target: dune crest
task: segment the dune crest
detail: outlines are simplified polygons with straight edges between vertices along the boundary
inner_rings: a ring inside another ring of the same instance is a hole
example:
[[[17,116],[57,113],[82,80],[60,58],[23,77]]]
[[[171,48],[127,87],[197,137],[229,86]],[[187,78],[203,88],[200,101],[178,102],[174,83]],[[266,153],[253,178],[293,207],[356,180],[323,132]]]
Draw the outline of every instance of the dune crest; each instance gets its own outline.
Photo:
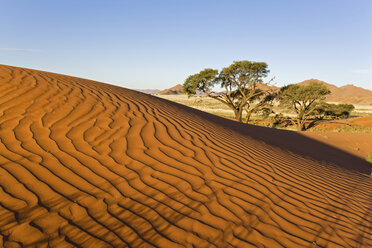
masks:
[[[248,134],[254,127],[246,126],[247,134],[235,131],[240,124],[208,115],[161,99],[127,89],[78,78],[33,70],[1,65],[0,70],[0,247],[191,247],[372,247],[372,179],[357,170],[304,155],[285,147],[280,148],[260,139],[265,133]],[[275,135],[286,137],[287,133],[279,130],[269,130]],[[228,123],[232,128],[221,124]]]

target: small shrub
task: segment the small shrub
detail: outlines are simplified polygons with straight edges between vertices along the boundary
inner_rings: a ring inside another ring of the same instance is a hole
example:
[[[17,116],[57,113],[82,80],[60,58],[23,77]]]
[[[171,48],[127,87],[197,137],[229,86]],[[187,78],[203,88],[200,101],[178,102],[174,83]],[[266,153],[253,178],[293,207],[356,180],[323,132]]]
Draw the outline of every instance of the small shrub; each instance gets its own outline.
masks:
[[[368,154],[366,158],[366,161],[370,163],[371,163],[371,174],[370,175],[372,179],[372,154]]]
[[[366,161],[370,163],[372,163],[372,154],[368,154],[366,158]]]

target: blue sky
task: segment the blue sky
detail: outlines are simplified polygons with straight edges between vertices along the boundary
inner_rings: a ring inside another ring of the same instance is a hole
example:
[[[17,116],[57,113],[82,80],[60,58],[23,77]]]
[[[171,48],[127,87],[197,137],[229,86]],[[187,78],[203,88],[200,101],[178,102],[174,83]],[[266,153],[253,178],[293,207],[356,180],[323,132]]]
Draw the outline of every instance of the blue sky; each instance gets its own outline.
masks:
[[[311,78],[315,78],[337,85],[353,84],[366,88],[372,89],[372,0],[320,0],[316,1],[296,0],[224,0],[114,1],[106,0],[96,1],[4,0],[0,0],[1,11],[0,20],[0,64],[4,64],[37,69],[87,78],[114,84],[129,88],[167,88],[183,82],[188,75],[196,73],[205,68],[220,69],[238,60],[262,61],[267,62],[271,71],[270,75],[280,85],[299,82]]]

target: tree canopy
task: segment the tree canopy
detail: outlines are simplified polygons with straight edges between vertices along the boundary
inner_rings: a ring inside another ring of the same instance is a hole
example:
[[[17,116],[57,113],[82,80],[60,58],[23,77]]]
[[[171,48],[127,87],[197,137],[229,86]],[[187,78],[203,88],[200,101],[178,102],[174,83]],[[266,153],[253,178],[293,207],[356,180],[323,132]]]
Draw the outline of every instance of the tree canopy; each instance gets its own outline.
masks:
[[[294,84],[289,85],[282,88],[280,92],[280,101],[282,105],[290,108],[296,113],[296,117],[293,121],[299,131],[307,129],[305,126],[306,122],[315,110],[316,106],[314,103],[319,100],[323,100],[327,94],[330,94],[330,90],[324,85],[315,82],[311,82],[311,83],[305,86]]]
[[[324,118],[328,118],[335,119],[345,118],[349,117],[351,112],[355,107],[351,104],[334,104],[323,102],[315,102],[313,108],[314,106],[314,110],[313,114],[316,118],[320,120]]]
[[[212,92],[212,90],[216,83],[216,75],[218,74],[218,70],[210,69],[205,69],[194,75],[190,75],[185,81],[183,85],[183,90],[185,94],[190,95],[194,95],[196,94],[196,90],[201,90],[208,95],[208,94]]]
[[[257,88],[257,83],[263,83],[263,79],[267,76],[269,72],[267,64],[263,62],[241,61],[237,61],[229,66],[224,68],[220,71],[212,69],[205,69],[196,74],[189,76],[185,81],[183,85],[184,92],[188,95],[194,95],[198,89],[203,92],[208,96],[217,100],[225,104],[234,111],[235,119],[242,122],[242,115],[244,110],[249,111],[253,105],[249,105],[248,103],[257,100],[264,99],[260,107],[261,108],[270,102],[267,93]],[[214,89],[219,86],[223,91],[215,91]]]

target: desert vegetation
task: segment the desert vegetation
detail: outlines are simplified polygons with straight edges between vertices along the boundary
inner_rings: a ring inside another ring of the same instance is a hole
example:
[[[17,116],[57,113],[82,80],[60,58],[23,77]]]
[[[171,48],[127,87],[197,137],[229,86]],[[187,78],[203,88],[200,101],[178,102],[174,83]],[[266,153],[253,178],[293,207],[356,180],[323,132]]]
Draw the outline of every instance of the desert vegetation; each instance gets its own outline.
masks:
[[[262,62],[238,61],[224,68],[220,71],[213,69],[205,69],[196,74],[188,76],[183,85],[184,92],[190,96],[195,95],[197,90],[201,91],[209,97],[218,100],[230,108],[234,113],[234,118],[243,123],[243,112],[246,111],[246,122],[248,122],[252,113],[270,113],[276,94],[268,90],[263,90],[259,88],[259,84],[269,84],[269,82],[265,83],[262,81],[267,76],[269,72],[267,63]],[[223,89],[219,91],[215,90],[216,86],[220,86]]]
[[[366,158],[366,161],[372,164],[372,154],[368,154]]]
[[[296,126],[298,131],[306,130],[307,126],[306,125],[309,119],[314,113],[317,105],[320,110],[321,105],[317,104],[317,101],[324,99],[324,96],[330,93],[329,89],[325,86],[315,83],[311,83],[306,86],[302,86],[294,84],[289,85],[284,87],[280,90],[279,98],[282,105],[287,107],[293,111],[297,115],[295,117],[290,119]]]
[[[234,119],[240,122],[259,124],[266,126],[280,128],[287,128],[296,127],[296,130],[303,131],[316,126],[319,121],[341,119],[348,118],[355,107],[351,104],[338,104],[325,102],[325,97],[331,93],[329,88],[318,80],[308,80],[306,85],[290,84],[280,89],[272,86],[273,79],[263,82],[269,73],[268,66],[265,62],[237,61],[220,71],[213,69],[205,69],[188,77],[183,84],[183,90],[186,95],[193,100],[188,100],[175,97],[164,97],[186,105],[198,108],[211,113]],[[204,97],[196,94],[200,93],[201,91]],[[205,99],[209,97],[212,101]]]
[[[321,131],[344,132],[372,132],[371,128],[368,126],[362,126],[357,123],[346,123],[348,119],[345,114],[339,117],[329,111],[328,114],[316,112],[320,109],[316,109],[311,117],[309,121],[314,123],[311,125],[307,125],[307,131]],[[224,104],[212,98],[210,98],[204,95],[196,95],[188,97],[187,95],[157,95],[160,97],[175,102],[197,109],[216,115],[227,118],[234,119],[234,114],[232,110]],[[293,125],[293,121],[290,120],[294,118],[294,114],[289,110],[281,106],[277,100],[274,100],[270,115],[266,116],[259,113],[254,113],[250,116],[249,123],[251,124],[282,129],[296,130],[296,126]],[[356,117],[363,117],[367,118],[372,115],[372,111],[364,106],[360,106],[356,105],[354,110],[348,112],[349,117],[355,118]],[[340,106],[345,104],[341,104],[318,102],[321,104]],[[243,120],[246,120],[246,112],[243,112],[242,116]]]
[[[349,117],[351,112],[355,109],[355,106],[351,104],[335,104],[323,102],[316,102],[318,103],[314,103],[314,110],[313,114],[317,120],[322,120],[326,118],[333,119],[338,119],[347,118]]]

